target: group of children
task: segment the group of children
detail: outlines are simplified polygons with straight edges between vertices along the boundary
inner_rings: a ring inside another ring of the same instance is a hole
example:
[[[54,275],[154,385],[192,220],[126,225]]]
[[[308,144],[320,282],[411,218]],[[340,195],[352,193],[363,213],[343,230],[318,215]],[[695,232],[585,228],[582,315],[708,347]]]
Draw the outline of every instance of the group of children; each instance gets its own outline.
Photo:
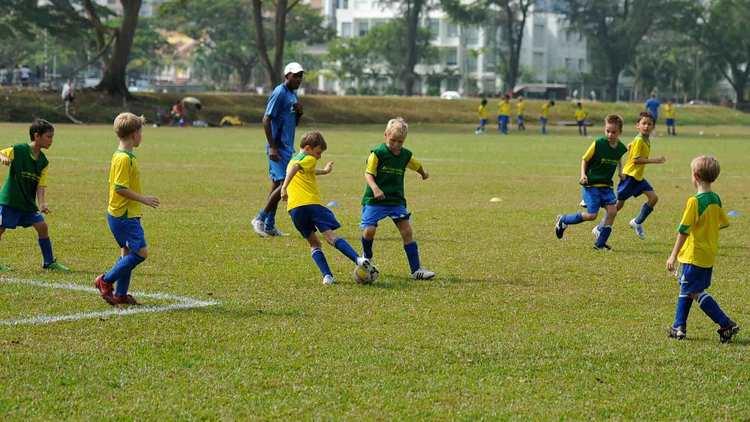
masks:
[[[509,131],[508,126],[511,116],[511,111],[510,96],[506,94],[502,98],[498,105],[497,116],[498,131],[503,134],[508,134]],[[479,124],[475,131],[477,135],[485,133],[489,114],[487,110],[487,99],[483,98],[477,110],[477,114],[479,118]],[[516,104],[516,117],[517,129],[520,131],[526,131],[525,120],[526,122],[525,111],[526,104],[523,96],[518,96]],[[546,127],[549,116],[549,109],[556,104],[553,100],[549,100],[542,105],[539,120],[542,134],[547,134]]]
[[[666,161],[665,157],[649,158],[651,146],[650,136],[656,121],[650,112],[641,112],[636,122],[637,136],[627,147],[619,140],[624,124],[622,117],[610,114],[604,119],[605,136],[594,140],[582,157],[579,183],[583,186],[582,195],[586,211],[556,216],[555,229],[556,238],[561,239],[568,226],[596,219],[600,208],[605,208],[605,216],[592,230],[595,239],[593,248],[599,250],[611,250],[607,242],[612,232],[612,227],[616,216],[629,198],[644,194],[647,199],[642,205],[637,216],[628,222],[639,238],[645,239],[644,223],[659,199],[653,188],[644,177],[645,166],[651,164],[661,164]],[[688,199],[678,230],[677,240],[666,264],[666,269],[676,274],[676,262],[681,264],[679,279],[680,291],[677,302],[674,323],[666,330],[670,338],[685,339],[687,331],[687,317],[693,301],[698,301],[700,308],[719,326],[718,331],[721,342],[728,342],[739,330],[739,326],[724,313],[716,302],[705,290],[710,286],[712,270],[718,249],[719,230],[728,226],[729,222],[718,195],[711,190],[711,185],[719,176],[720,168],[717,159],[709,156],[698,156],[691,163],[692,181],[697,190],[696,194]],[[618,170],[619,182],[616,196],[613,188],[613,178]],[[624,167],[621,158],[626,154],[626,159]]]

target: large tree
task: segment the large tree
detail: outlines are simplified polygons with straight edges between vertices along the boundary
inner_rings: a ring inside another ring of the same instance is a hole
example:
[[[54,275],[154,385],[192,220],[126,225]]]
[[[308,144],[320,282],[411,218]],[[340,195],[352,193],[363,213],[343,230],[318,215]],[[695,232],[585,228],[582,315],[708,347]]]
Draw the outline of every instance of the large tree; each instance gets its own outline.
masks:
[[[565,0],[564,12],[571,26],[585,36],[590,49],[595,72],[603,74],[607,89],[606,98],[613,101],[618,99],[618,83],[621,72],[632,62],[636,51],[645,35],[653,28],[658,18],[668,19],[674,0]]]
[[[518,81],[521,73],[520,64],[520,56],[526,22],[533,10],[534,0],[473,0],[468,2],[459,0],[440,0],[443,7],[452,18],[458,22],[471,25],[478,25],[484,27],[491,35],[490,44],[495,46],[487,54],[494,54],[497,59],[499,73],[502,73],[503,91],[511,91]]]
[[[283,75],[281,74],[283,70],[284,49],[286,38],[286,33],[287,17],[294,7],[298,5],[301,0],[273,0],[273,27],[272,43],[268,42],[264,27],[264,13],[262,0],[251,0],[256,37],[257,49],[262,64],[265,68],[271,88],[281,83]],[[270,53],[273,48],[273,59],[271,59]]]

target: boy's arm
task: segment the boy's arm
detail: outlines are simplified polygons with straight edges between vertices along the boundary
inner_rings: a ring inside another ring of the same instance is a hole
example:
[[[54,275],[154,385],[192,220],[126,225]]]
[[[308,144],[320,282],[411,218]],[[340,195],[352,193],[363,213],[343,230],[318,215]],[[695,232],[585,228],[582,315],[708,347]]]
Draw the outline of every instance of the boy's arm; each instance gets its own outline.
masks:
[[[332,171],[333,166],[334,162],[327,162],[323,169],[316,169],[315,172],[316,175],[325,175],[331,173]]]
[[[293,177],[299,172],[301,168],[297,162],[292,167],[287,173],[286,175],[280,191],[281,199],[285,201],[289,198],[286,190]]]
[[[666,267],[667,271],[672,272],[676,272],[676,264],[677,256],[682,247],[688,238],[688,234],[678,233],[673,249],[666,263]]]
[[[373,192],[374,199],[380,200],[385,198],[384,192],[380,189],[375,180],[374,175],[366,172],[365,177],[366,182]]]
[[[154,196],[143,195],[136,192],[128,188],[121,187],[116,189],[115,192],[120,195],[130,200],[136,201],[153,208],[156,208],[161,204],[158,198]]]
[[[429,173],[427,173],[423,166],[419,161],[412,157],[408,163],[407,162],[407,167],[412,170],[416,171],[421,176],[423,180],[429,178]]]
[[[0,151],[0,163],[4,165],[9,166],[13,158],[13,147],[11,147],[1,150]]]
[[[44,186],[38,186],[36,192],[37,201],[38,205],[39,211],[46,214],[50,212],[45,199],[46,187]]]
[[[625,175],[623,172],[623,166],[622,159],[621,157],[618,161],[618,176],[621,181],[625,179],[626,176]]]
[[[662,157],[654,158],[655,159],[640,158],[640,157],[633,159],[633,163],[637,165],[648,164],[660,164],[665,163],[666,159],[664,156],[660,156]]]
[[[586,174],[587,160],[583,159],[582,158],[581,162],[579,183],[582,185],[586,185],[588,183],[588,179]]]

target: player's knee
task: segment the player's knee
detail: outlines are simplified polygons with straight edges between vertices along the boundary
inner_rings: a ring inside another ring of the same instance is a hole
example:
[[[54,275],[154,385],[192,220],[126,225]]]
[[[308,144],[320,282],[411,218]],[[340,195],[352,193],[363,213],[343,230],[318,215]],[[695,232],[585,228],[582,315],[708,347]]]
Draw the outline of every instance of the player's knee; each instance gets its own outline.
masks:
[[[581,214],[583,220],[586,221],[591,221],[597,218],[598,213],[591,213],[585,212]]]
[[[46,222],[43,221],[39,223],[34,225],[34,227],[36,230],[38,234],[39,238],[44,238],[48,237],[48,226]]]
[[[648,200],[650,206],[653,207],[655,206],[659,199],[657,195],[656,194],[652,194],[651,198],[649,198],[649,202]]]
[[[143,259],[147,259],[148,255],[148,251],[147,247],[145,247],[140,249],[135,253]]]
[[[363,234],[362,235],[365,239],[370,240],[374,239],[376,232],[377,228],[374,226],[368,226],[363,230]]]

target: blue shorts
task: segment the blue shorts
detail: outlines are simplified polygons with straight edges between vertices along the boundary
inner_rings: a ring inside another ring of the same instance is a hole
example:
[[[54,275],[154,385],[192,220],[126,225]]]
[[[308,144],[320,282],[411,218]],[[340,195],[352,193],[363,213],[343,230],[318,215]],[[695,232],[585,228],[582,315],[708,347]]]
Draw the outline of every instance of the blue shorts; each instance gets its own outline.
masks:
[[[544,117],[540,117],[540,124],[542,125],[546,125],[548,121],[548,119]]]
[[[127,247],[131,252],[135,253],[147,246],[143,229],[141,225],[140,218],[131,218],[117,217],[107,214],[108,224],[111,231],[116,241],[120,247]]]
[[[340,225],[333,213],[327,208],[321,205],[316,204],[300,206],[292,209],[289,213],[295,227],[306,240],[316,230],[322,232],[339,229]]]
[[[507,125],[507,124],[509,120],[509,116],[498,116],[498,123],[502,125]]]
[[[520,124],[524,123],[524,119],[525,119],[523,115],[519,115],[518,117],[517,115],[517,123]]]
[[[291,157],[287,157],[282,153],[280,152],[280,161],[274,161],[269,159],[269,176],[271,180],[275,182],[282,181],[285,179],[286,171],[288,165]]]
[[[7,229],[14,229],[18,226],[24,227],[28,227],[45,220],[43,216],[39,211],[32,212],[22,211],[6,205],[0,205],[0,227]]]
[[[692,293],[699,293],[709,288],[711,284],[712,272],[712,268],[705,268],[683,263],[681,266],[681,274],[679,278],[680,288],[680,295],[686,295]]]
[[[625,180],[620,181],[617,188],[617,199],[623,201],[624,201],[631,197],[636,197],[645,192],[654,190],[650,184],[644,179],[640,181],[637,180],[631,176],[626,176]]]
[[[577,121],[577,126],[580,127],[585,127],[585,120],[579,120],[581,121]]]
[[[666,126],[674,126],[675,124],[675,120],[672,118],[667,118],[666,121]]]
[[[410,214],[404,205],[366,205],[362,208],[360,228],[363,229],[367,227],[377,227],[380,220],[388,217],[392,219],[395,224],[403,220],[409,220]]]
[[[616,198],[613,189],[610,187],[584,187],[582,193],[582,198],[586,205],[587,212],[591,214],[596,214],[600,208],[606,207],[608,205],[616,204]]]
[[[484,127],[487,123],[487,119],[480,119],[479,123],[480,127]]]

